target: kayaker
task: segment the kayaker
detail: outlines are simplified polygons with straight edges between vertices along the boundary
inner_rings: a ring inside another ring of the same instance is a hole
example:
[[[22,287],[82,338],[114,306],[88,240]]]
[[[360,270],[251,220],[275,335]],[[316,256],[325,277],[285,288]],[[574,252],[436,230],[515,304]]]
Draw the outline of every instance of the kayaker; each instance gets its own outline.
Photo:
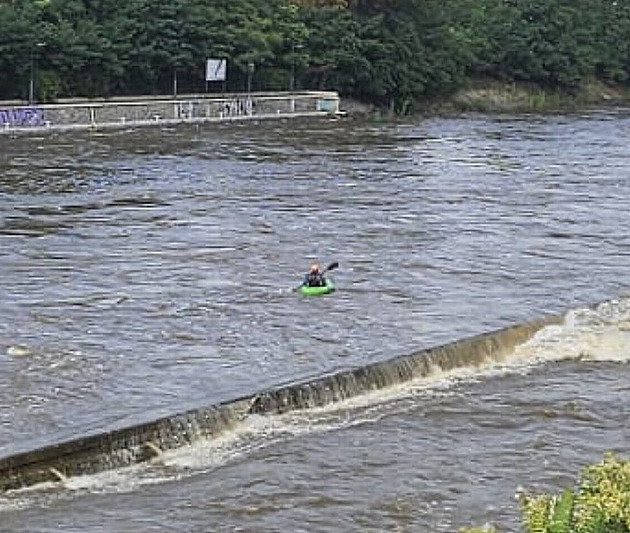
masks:
[[[320,287],[326,285],[326,281],[317,262],[310,265],[309,271],[306,275],[304,280],[303,285],[311,287]]]

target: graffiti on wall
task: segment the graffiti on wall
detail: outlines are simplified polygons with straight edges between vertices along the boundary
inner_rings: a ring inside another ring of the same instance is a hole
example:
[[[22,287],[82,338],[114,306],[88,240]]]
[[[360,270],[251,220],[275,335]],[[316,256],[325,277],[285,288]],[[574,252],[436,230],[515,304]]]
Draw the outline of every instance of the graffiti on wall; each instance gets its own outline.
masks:
[[[182,119],[191,119],[195,117],[198,104],[188,101],[186,102],[179,102],[177,106],[177,118]]]
[[[244,99],[240,98],[236,98],[227,101],[224,103],[221,115],[224,117],[241,116],[249,116],[254,114],[255,110],[255,102],[253,102],[251,98]]]
[[[26,106],[24,107],[4,108],[0,108],[0,127],[31,126],[40,126],[44,124],[43,115],[43,111],[41,108],[33,106]]]

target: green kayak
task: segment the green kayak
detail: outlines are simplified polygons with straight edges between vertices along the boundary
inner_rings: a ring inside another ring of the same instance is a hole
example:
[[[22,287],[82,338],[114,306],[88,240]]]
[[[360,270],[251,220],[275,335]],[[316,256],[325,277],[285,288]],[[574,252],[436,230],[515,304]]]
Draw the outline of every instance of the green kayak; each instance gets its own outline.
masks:
[[[335,290],[335,286],[333,282],[327,279],[325,286],[312,286],[302,285],[299,287],[299,291],[301,294],[309,296],[329,294]]]

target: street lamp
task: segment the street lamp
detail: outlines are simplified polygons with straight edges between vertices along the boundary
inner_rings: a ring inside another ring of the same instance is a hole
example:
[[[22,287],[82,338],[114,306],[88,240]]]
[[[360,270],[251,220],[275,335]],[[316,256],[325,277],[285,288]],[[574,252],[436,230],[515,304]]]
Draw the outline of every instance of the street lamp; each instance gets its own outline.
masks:
[[[39,42],[32,45],[30,49],[30,69],[29,92],[29,103],[32,104],[35,102],[35,67],[36,59],[35,52],[36,48],[40,48],[44,47],[47,43]]]
[[[291,64],[290,87],[290,91],[293,92],[296,87],[296,50],[303,48],[303,44],[296,44],[294,41],[292,44]]]
[[[247,66],[247,92],[248,96],[251,92],[251,88],[252,78],[255,68],[255,66],[254,62],[249,62]]]

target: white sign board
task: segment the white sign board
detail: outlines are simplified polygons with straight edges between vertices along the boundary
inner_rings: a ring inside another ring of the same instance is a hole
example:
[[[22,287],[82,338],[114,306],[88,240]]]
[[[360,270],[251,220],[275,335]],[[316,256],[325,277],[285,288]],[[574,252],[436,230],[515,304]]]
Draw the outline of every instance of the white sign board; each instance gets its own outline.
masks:
[[[206,81],[225,81],[226,77],[227,65],[227,59],[207,59],[206,72]]]

